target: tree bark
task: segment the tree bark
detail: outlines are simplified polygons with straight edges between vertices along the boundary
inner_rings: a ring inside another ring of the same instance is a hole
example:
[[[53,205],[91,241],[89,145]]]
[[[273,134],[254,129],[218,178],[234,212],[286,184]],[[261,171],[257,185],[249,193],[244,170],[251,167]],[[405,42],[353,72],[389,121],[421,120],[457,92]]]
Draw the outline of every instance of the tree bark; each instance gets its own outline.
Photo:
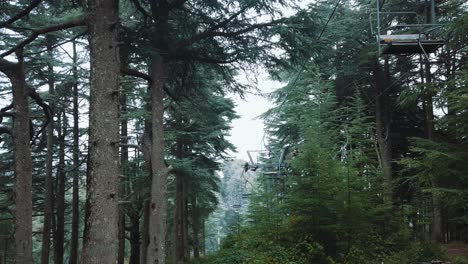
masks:
[[[167,205],[167,181],[168,169],[165,164],[164,155],[164,131],[163,122],[164,106],[163,104],[164,92],[163,88],[165,79],[164,73],[163,60],[161,56],[155,56],[152,61],[151,66],[151,75],[153,82],[151,88],[151,106],[152,120],[151,129],[152,133],[151,158],[151,171],[152,175],[151,188],[151,193],[149,205],[149,226],[148,224],[149,243],[146,258],[146,264],[165,264],[166,223],[167,215],[166,209]]]
[[[186,248],[186,241],[188,241],[187,235],[185,231],[186,212],[185,207],[186,201],[184,193],[184,178],[180,173],[176,173],[175,184],[175,199],[174,222],[174,263],[184,263],[188,260],[186,254],[189,251]]]
[[[426,90],[424,98],[426,130],[426,136],[428,140],[435,141],[434,135],[435,127],[434,121],[433,102],[433,96],[432,87],[428,86],[432,83],[431,72],[431,68],[429,63],[425,63],[425,74]],[[431,239],[439,242],[443,242],[442,225],[442,221],[441,198],[439,192],[436,191],[432,193],[432,208],[433,217],[431,225]],[[433,189],[439,186],[437,179],[433,178],[431,181]]]
[[[120,193],[122,198],[127,196],[127,182],[129,178],[128,161],[128,122],[126,118],[122,118],[122,120],[120,123],[120,133],[122,145],[120,149],[120,163],[122,174],[125,178],[120,181]],[[125,208],[122,203],[119,207],[119,261],[118,259],[119,264],[123,264],[125,260]],[[121,113],[127,113],[127,96],[126,91],[123,91],[120,96],[120,107]]]
[[[202,256],[206,256],[206,245],[205,247],[206,236],[205,221],[204,219],[201,223],[201,245],[200,243],[201,252]]]
[[[50,256],[50,244],[51,226],[53,214],[52,210],[53,208],[53,157],[54,135],[53,137],[54,129],[54,121],[52,116],[47,128],[47,145],[46,164],[45,187],[44,216],[43,232],[42,237],[41,260],[41,264],[48,264]],[[54,83],[55,85],[54,71],[52,63],[48,61],[47,65],[48,69],[48,80],[50,103],[52,110],[55,110],[54,103]],[[50,61],[53,57],[52,50],[52,44],[47,35],[47,49]]]
[[[393,172],[392,167],[392,144],[390,134],[390,127],[391,123],[388,105],[388,98],[386,90],[386,86],[388,82],[384,81],[387,79],[384,74],[378,61],[376,61],[374,65],[374,75],[375,97],[375,107],[376,129],[376,138],[378,149],[379,159],[384,178],[384,184],[383,189],[386,200],[391,201],[393,200],[393,195],[392,176]]]
[[[139,225],[140,225],[139,217],[131,217],[130,220],[131,224],[130,235],[130,257],[129,264],[139,264],[140,262],[140,229]]]
[[[89,142],[89,176],[87,190],[88,215],[86,221],[86,229],[81,263],[87,264],[100,263],[116,263],[118,259],[118,213],[119,155],[119,84],[118,80],[120,69],[120,65],[118,49],[118,29],[119,19],[118,0],[91,0],[88,17],[91,69]]]
[[[192,218],[193,244],[193,250],[194,258],[198,258],[200,257],[200,253],[199,232],[199,211],[197,203],[196,198],[194,195],[191,200],[192,210]]]
[[[22,51],[17,53],[19,63],[15,64],[5,73],[11,81],[13,92],[13,106],[15,110],[15,115],[12,132],[15,180],[14,191],[14,202],[15,206],[13,210],[14,224],[14,229],[15,263],[28,264],[33,263],[32,250],[32,168],[30,138],[30,113],[28,100],[29,96],[27,85],[25,80],[24,65]]]
[[[182,178],[182,205],[181,203],[182,209],[181,207],[182,213],[182,229],[183,235],[182,239],[183,245],[183,249],[182,247],[183,252],[184,260],[188,261],[190,258],[189,236],[189,220],[188,199],[188,181],[187,177],[183,177],[185,178]]]
[[[148,249],[149,241],[149,216],[150,212],[149,207],[149,200],[145,200],[144,202],[143,209],[143,221],[141,230],[141,234],[142,238],[141,237],[140,260],[140,264],[146,264],[147,253]]]
[[[62,112],[60,132],[59,135],[59,160],[57,172],[57,191],[55,196],[56,206],[56,229],[54,233],[54,264],[59,264],[63,263],[65,230],[65,186],[66,182],[65,159],[65,142],[67,127],[67,122],[65,112]]]
[[[126,197],[126,185],[128,177],[128,162],[129,158],[128,147],[128,124],[126,118],[122,118],[120,127],[121,131],[121,154],[120,159],[122,175],[125,177],[120,180],[120,197],[122,198]],[[123,204],[119,204],[119,244],[118,263],[123,264],[125,259],[125,208]],[[126,91],[123,91],[120,96],[121,113],[126,113],[127,109],[126,105],[127,103]]]
[[[73,74],[74,78],[73,91],[73,166],[74,168],[72,172],[73,173],[72,192],[72,214],[70,256],[69,260],[69,264],[78,264],[79,222],[79,171],[80,164],[79,157],[80,153],[79,144],[79,118],[78,85],[77,57],[76,45],[76,41],[73,41]]]

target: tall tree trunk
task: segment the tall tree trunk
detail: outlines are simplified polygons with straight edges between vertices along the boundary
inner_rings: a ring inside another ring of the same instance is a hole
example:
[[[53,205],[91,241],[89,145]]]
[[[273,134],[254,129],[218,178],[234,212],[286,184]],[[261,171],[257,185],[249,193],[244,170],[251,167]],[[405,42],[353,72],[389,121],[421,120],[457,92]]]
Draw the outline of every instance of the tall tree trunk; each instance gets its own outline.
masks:
[[[200,257],[200,253],[199,232],[199,211],[197,203],[196,198],[194,195],[191,200],[192,210],[192,218],[193,244],[193,250],[194,258],[198,258]]]
[[[72,216],[70,250],[69,264],[78,264],[79,222],[79,171],[80,164],[79,157],[80,153],[79,144],[79,118],[78,83],[77,58],[76,43],[77,42],[73,41],[73,74],[74,78],[73,91],[73,167],[72,198]]]
[[[182,220],[182,237],[183,249],[182,247],[183,252],[184,260],[188,261],[190,258],[189,236],[189,220],[188,199],[188,181],[187,177],[183,177],[185,178],[182,178],[182,202],[181,206]]]
[[[143,156],[148,172],[148,176],[147,180],[151,181],[152,177],[151,151],[152,142],[151,121],[145,118],[144,126],[145,126],[140,145]],[[149,207],[149,200],[145,198],[143,205],[143,219],[141,229],[140,259],[140,264],[146,264],[147,255],[149,242],[149,216],[150,212]],[[151,113],[151,101],[145,105],[145,110]],[[148,86],[148,93],[151,95],[152,84],[149,81]]]
[[[32,250],[32,168],[30,138],[30,118],[28,98],[29,96],[27,85],[25,79],[23,55],[22,50],[17,53],[19,63],[8,63],[2,59],[1,64],[7,63],[5,72],[2,64],[0,69],[7,75],[11,82],[13,93],[13,106],[15,110],[12,133],[15,180],[14,191],[14,207],[13,211],[14,223],[14,229],[15,263],[28,264],[33,263]]]
[[[126,118],[122,118],[121,125],[121,142],[122,142],[120,159],[122,175],[125,177],[121,178],[119,192],[120,190],[120,197],[122,198],[126,197],[126,183],[128,179],[128,162],[129,158],[128,147],[128,126]],[[125,208],[123,203],[119,205],[119,244],[118,263],[123,264],[125,259]],[[125,114],[127,110],[126,103],[127,105],[127,100],[126,91],[123,91],[120,96],[121,113]]]
[[[425,68],[425,74],[426,90],[424,98],[425,113],[426,123],[426,135],[427,139],[431,140],[435,140],[434,135],[435,128],[434,127],[433,97],[432,87],[430,85],[432,81],[431,74],[431,69],[430,64],[426,61]],[[443,242],[442,225],[442,220],[441,199],[440,195],[437,191],[432,193],[432,209],[433,217],[431,225],[431,239],[436,241]],[[437,179],[432,178],[432,187],[435,188],[439,187]]]
[[[136,217],[130,217],[130,221],[131,225],[130,230],[130,257],[129,264],[139,264],[140,262],[140,229],[139,225],[140,225],[139,217],[138,216]]]
[[[201,250],[201,254],[202,256],[206,256],[206,232],[205,225],[205,221],[204,219],[201,223],[201,242],[200,246]]]
[[[162,57],[156,56],[152,59],[150,76],[151,75],[153,82],[151,88],[151,104],[152,122],[151,127],[152,134],[151,157],[151,169],[152,175],[151,190],[149,206],[149,242],[146,259],[146,264],[165,264],[166,223],[167,215],[166,209],[167,202],[166,198],[168,169],[165,164],[164,155],[164,125],[163,121],[164,107],[163,103],[164,95],[164,83],[165,79],[164,72],[164,65]]]
[[[149,216],[150,212],[149,205],[149,200],[145,200],[144,202],[143,209],[143,221],[141,231],[141,237],[140,260],[140,264],[146,264],[147,253],[148,249],[149,241]]]
[[[174,222],[174,263],[183,263],[187,261],[185,252],[187,252],[186,245],[185,241],[187,240],[185,230],[185,221],[186,217],[185,210],[185,204],[186,202],[184,192],[184,177],[180,173],[176,173],[175,184],[175,199]]]
[[[432,87],[430,87],[431,82],[432,84],[431,67],[430,62],[426,61],[425,64],[424,74],[426,86],[425,94],[423,100],[423,104],[425,112],[426,132],[426,138],[432,141],[434,140],[434,133],[435,129],[434,124],[433,97]],[[437,191],[432,193],[432,209],[433,217],[431,225],[431,239],[436,241],[443,242],[442,227],[442,215],[440,194]],[[432,16],[430,1],[425,0],[425,14],[427,23],[434,23],[431,18]],[[433,188],[438,188],[438,183],[436,178],[432,178],[431,183]],[[425,58],[428,60],[430,58]]]
[[[187,185],[187,176],[181,173],[175,173],[175,199],[174,222],[174,263],[185,263],[189,260],[190,256],[189,239],[188,228]],[[184,159],[186,156],[184,152],[184,145],[180,140],[176,144],[175,159]]]
[[[53,212],[52,213],[53,205],[53,157],[54,135],[53,137],[54,129],[54,121],[52,116],[47,128],[47,144],[46,165],[45,188],[44,215],[44,219],[42,239],[41,258],[41,264],[48,264],[50,256],[50,241]],[[53,102],[55,101],[54,96],[54,88],[55,82],[53,66],[51,62],[53,58],[52,47],[52,42],[49,36],[46,36],[49,61],[47,64],[48,72],[48,82],[49,90],[50,106],[54,111],[55,109]]]
[[[4,264],[6,264],[8,259],[8,250],[10,237],[9,239],[8,237],[4,239],[3,256],[2,256],[3,258],[2,259]]]
[[[90,110],[89,137],[89,175],[87,190],[88,215],[86,221],[84,244],[81,262],[86,264],[101,263],[116,263],[118,259],[118,213],[119,157],[119,85],[119,78],[120,65],[118,48],[119,2],[115,0],[91,0],[88,14],[89,24],[89,34],[91,69]]]
[[[387,82],[385,82],[386,78],[383,73],[380,65],[377,60],[374,65],[375,107],[376,129],[376,138],[378,149],[379,159],[384,178],[384,194],[388,202],[393,200],[392,173],[392,147],[390,133],[390,115],[388,105],[388,98],[386,88]]]
[[[10,79],[13,92],[13,106],[15,110],[15,114],[13,122],[13,129],[11,130],[13,145],[14,171],[15,173],[14,196],[14,207],[12,211],[13,215],[14,231],[15,263],[33,263],[32,252],[32,167],[30,141],[30,123],[28,99],[29,95],[27,85],[25,79],[23,50],[17,52],[18,63],[12,63],[0,57],[0,70]]]
[[[56,229],[54,233],[54,264],[62,264],[63,262],[64,249],[65,213],[65,187],[66,181],[65,158],[65,141],[67,129],[67,122],[65,112],[63,109],[61,120],[61,124],[59,136],[59,160],[57,172],[57,191],[55,196],[56,206]]]

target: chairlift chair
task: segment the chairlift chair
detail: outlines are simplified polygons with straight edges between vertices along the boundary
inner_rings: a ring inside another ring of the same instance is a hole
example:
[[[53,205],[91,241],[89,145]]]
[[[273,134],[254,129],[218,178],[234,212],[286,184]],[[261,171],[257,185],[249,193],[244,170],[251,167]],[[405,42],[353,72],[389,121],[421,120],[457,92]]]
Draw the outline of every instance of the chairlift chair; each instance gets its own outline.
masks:
[[[243,199],[247,199],[251,197],[252,195],[252,193],[242,193],[242,197]]]
[[[371,13],[370,17],[371,31],[373,32],[374,27],[372,24],[372,14],[376,14],[376,31],[375,33],[377,40],[379,55],[385,55],[389,54],[400,55],[406,55],[423,54],[428,62],[429,58],[429,54],[434,52],[444,45],[444,41],[441,39],[435,38],[432,32],[440,26],[442,26],[435,23],[435,5],[434,0],[431,0],[431,23],[427,24],[422,23],[412,24],[401,24],[391,25],[385,28],[381,28],[381,20],[382,16],[393,15],[398,16],[402,15],[406,16],[413,15],[417,16],[417,12],[395,12],[381,11],[382,5],[381,0],[376,0],[377,4],[377,12]],[[411,31],[409,33],[404,31]]]
[[[379,35],[380,54],[420,54],[427,54],[434,53],[438,49],[444,45],[444,41],[437,39],[427,39],[425,35],[421,34],[401,34],[399,35]]]

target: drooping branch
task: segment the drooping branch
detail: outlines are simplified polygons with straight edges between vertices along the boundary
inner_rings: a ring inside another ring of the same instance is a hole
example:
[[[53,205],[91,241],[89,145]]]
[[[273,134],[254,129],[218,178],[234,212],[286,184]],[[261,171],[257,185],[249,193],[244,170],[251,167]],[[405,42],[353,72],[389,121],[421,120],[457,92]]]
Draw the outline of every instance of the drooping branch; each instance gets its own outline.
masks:
[[[36,7],[37,7],[42,0],[33,0],[27,7],[17,14],[9,19],[5,21],[0,23],[0,28],[13,24],[13,23],[27,15]]]
[[[15,113],[13,112],[5,112],[1,111],[0,114],[0,123],[2,123],[3,119],[3,117],[15,117]]]
[[[200,56],[192,53],[180,53],[182,54],[178,54],[176,58],[181,60],[194,61],[211,64],[229,64],[235,62],[239,60],[239,56],[235,56],[229,59],[213,58],[204,56]]]
[[[7,134],[11,136],[12,134],[12,132],[10,128],[9,127],[1,126],[0,127],[0,136],[2,136],[3,134]],[[0,143],[4,140],[0,137]]]
[[[8,112],[6,111],[10,110],[12,105],[10,105],[1,109],[0,110],[0,124],[3,123],[3,117],[14,117],[15,115],[15,113],[13,112]],[[0,127],[0,135],[4,133],[11,134],[11,132],[10,128],[1,126],[3,127]],[[3,132],[1,131],[2,129],[3,131]]]
[[[9,50],[1,54],[0,53],[0,57],[4,57],[9,55],[23,48],[27,45],[32,42],[38,37],[42,34],[58,31],[62,30],[79,26],[83,26],[86,25],[86,19],[84,18],[78,18],[80,19],[72,20],[70,21],[62,24],[54,25],[52,26],[33,30],[31,35],[16,45]]]
[[[84,36],[87,34],[87,30],[84,31],[71,38],[65,40],[61,42],[55,44],[50,47],[53,49],[59,47],[60,47],[65,44],[72,42],[79,38]],[[34,52],[28,52],[27,54],[28,56],[33,55],[39,54],[44,52],[47,51],[47,48]]]
[[[49,123],[50,123],[53,113],[52,109],[42,98],[35,90],[29,87],[28,92],[29,97],[31,98],[42,108],[45,115],[46,119],[43,126],[42,127],[33,139],[31,144],[34,144],[35,140],[39,137],[46,128]]]
[[[171,2],[169,6],[171,9],[174,8],[179,8],[187,2],[189,0],[176,0],[172,2]]]
[[[0,136],[3,134],[7,134],[11,135],[12,133],[11,129],[7,127],[1,126],[0,127]],[[1,143],[1,138],[0,141]]]
[[[121,66],[120,72],[124,75],[132,76],[135,77],[144,79],[148,81],[150,85],[152,82],[152,81],[151,77],[147,74],[143,73],[133,69],[122,67]]]
[[[135,7],[145,18],[150,17],[150,14],[144,9],[139,1],[140,0],[131,0],[131,1],[134,5]]]
[[[148,81],[149,85],[151,85],[153,81],[151,77],[147,74],[143,73],[133,69],[123,67],[122,66],[120,70],[121,74],[135,77],[144,79],[144,80]],[[170,98],[175,99],[177,99],[176,98],[172,92],[165,86],[164,85],[164,90],[165,92]]]
[[[285,19],[281,19],[273,20],[269,22],[256,24],[236,31],[219,31],[217,30],[224,26],[217,25],[204,32],[195,35],[188,39],[182,40],[175,44],[173,49],[177,50],[191,45],[201,40],[213,37],[221,37],[230,38],[238,36],[255,30],[264,28],[279,24],[280,23],[285,21]],[[219,24],[223,24],[227,21],[224,21]]]
[[[13,104],[12,103],[0,109],[0,112],[5,112],[10,110],[13,109]]]
[[[122,147],[124,147],[133,148],[141,151],[141,146],[136,144],[127,144],[122,143],[118,144]]]
[[[18,66],[18,64],[16,63],[11,62],[5,59],[0,57],[0,71],[6,74],[6,75],[10,75]]]

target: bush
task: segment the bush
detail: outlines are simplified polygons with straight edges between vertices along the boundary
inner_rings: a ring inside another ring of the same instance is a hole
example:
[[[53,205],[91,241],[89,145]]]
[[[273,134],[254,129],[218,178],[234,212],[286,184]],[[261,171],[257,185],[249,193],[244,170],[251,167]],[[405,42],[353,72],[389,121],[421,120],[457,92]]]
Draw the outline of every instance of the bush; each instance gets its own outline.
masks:
[[[438,244],[434,242],[413,242],[404,250],[391,255],[386,258],[383,262],[387,264],[409,264],[417,262],[429,262],[433,260],[444,260],[448,259],[445,249]]]

